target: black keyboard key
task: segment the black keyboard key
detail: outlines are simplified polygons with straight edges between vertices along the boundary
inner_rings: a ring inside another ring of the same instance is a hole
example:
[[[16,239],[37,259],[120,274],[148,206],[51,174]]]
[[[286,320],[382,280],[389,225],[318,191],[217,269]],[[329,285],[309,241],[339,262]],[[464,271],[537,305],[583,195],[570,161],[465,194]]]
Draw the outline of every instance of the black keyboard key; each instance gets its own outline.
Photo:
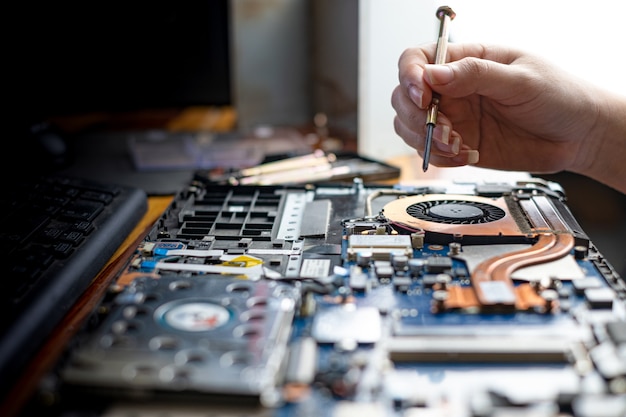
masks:
[[[55,256],[62,258],[67,258],[73,251],[74,250],[71,244],[64,242],[58,242],[60,243],[56,243],[53,247],[53,252]]]
[[[89,190],[89,191],[82,192],[80,196],[82,199],[101,202],[105,204],[108,204],[113,199],[113,195],[112,195],[108,193],[98,192]]]
[[[82,241],[84,237],[83,234],[75,231],[65,231],[59,236],[59,240],[61,240],[64,242],[71,244],[73,246],[78,246]]]
[[[21,298],[22,295],[25,287],[34,283],[36,279],[41,275],[42,269],[39,265],[35,264],[17,263],[12,267],[11,272],[11,281],[7,284],[13,285],[17,288],[23,286],[24,288],[21,288],[19,294],[17,294],[17,298]]]
[[[18,252],[14,257],[13,263],[16,265],[32,266],[43,270],[48,268],[54,262],[54,258],[50,252],[44,247],[37,247],[33,246],[30,250]]]
[[[63,219],[83,221],[92,221],[103,209],[104,205],[101,203],[90,201],[82,200],[78,200],[80,201],[73,202],[63,209],[61,216]]]
[[[49,214],[45,212],[36,212],[28,211],[19,215],[15,214],[2,220],[3,224],[0,230],[0,241],[2,245],[2,249],[5,254],[12,252],[17,246],[26,241],[47,224],[51,221]]]
[[[59,228],[55,227],[50,227],[48,228],[47,228],[42,232],[41,237],[42,241],[47,242],[53,242],[59,240],[59,239],[63,232],[63,230]]]
[[[81,233],[81,234],[86,235],[90,233],[93,229],[93,225],[91,222],[85,221],[77,221],[79,222],[75,222],[71,225],[71,229]]]

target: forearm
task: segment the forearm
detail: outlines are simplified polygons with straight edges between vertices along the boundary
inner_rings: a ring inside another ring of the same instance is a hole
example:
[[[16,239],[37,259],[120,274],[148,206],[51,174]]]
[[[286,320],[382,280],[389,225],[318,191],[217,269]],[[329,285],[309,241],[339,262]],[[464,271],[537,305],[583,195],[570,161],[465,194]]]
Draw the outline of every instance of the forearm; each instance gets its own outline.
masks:
[[[587,163],[581,165],[580,173],[605,184],[621,192],[626,194],[626,96],[611,94],[599,96],[602,108],[601,116],[590,137],[586,138],[586,143],[582,148],[587,154]]]

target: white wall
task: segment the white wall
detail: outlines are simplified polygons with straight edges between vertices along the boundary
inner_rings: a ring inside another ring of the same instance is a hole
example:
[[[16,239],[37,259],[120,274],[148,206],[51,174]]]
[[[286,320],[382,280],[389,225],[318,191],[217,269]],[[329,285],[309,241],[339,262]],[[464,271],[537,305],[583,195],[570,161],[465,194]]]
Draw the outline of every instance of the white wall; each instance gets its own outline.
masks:
[[[393,110],[390,103],[391,92],[397,84],[397,60],[404,49],[421,43],[436,41],[439,23],[434,14],[440,5],[449,5],[457,14],[450,26],[450,42],[479,41],[522,47],[544,55],[570,71],[605,87],[626,93],[626,2],[619,0],[526,0],[517,2],[497,0],[459,0],[447,2],[428,0],[359,0],[359,95],[358,124],[359,152],[370,157],[385,159],[399,155],[415,153],[393,131]]]

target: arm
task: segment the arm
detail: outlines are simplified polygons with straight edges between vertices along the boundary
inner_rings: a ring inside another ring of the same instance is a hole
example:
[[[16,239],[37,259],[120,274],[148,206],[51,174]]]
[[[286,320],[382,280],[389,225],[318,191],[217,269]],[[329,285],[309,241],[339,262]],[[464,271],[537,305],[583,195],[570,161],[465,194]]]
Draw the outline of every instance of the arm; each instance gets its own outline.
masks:
[[[495,169],[528,171],[534,173],[546,173],[566,170],[586,175],[626,193],[626,178],[624,164],[626,149],[626,98],[603,90],[563,71],[538,57],[513,49],[481,44],[449,44],[448,49],[448,65],[426,65],[434,59],[435,44],[406,50],[399,59],[399,84],[392,94],[392,104],[397,113],[394,123],[396,131],[407,144],[422,152],[424,144],[426,110],[434,89],[442,95],[439,108],[438,126],[435,130],[431,163],[438,166],[459,166],[468,164]]]

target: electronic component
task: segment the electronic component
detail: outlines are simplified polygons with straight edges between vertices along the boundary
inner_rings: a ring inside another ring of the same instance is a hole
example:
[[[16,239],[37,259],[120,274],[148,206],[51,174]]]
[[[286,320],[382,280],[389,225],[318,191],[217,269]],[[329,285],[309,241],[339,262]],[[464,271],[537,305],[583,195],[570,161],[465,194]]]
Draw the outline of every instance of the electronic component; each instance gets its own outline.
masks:
[[[108,307],[109,312],[97,331],[91,332],[74,352],[63,372],[64,382],[81,390],[98,390],[101,394],[123,390],[131,397],[140,391],[157,393],[186,391],[190,393],[210,395],[225,394],[236,396],[257,398],[259,402],[269,405],[278,386],[283,357],[286,353],[289,330],[298,300],[298,293],[287,285],[272,281],[246,281],[215,275],[200,279],[181,276],[170,276],[158,278],[137,278],[119,294],[115,294]]]
[[[183,191],[142,242],[117,279],[117,285],[68,352],[68,362],[57,365],[62,409],[85,408],[79,398],[114,398],[112,410],[122,413],[124,401],[180,399],[218,413],[232,399],[241,415],[257,415],[259,403],[266,416],[318,415],[330,416],[346,415],[363,407],[386,415],[448,415],[452,408],[462,416],[501,416],[514,409],[517,415],[590,415],[600,392],[615,417],[626,409],[625,368],[622,331],[626,315],[626,286],[568,212],[564,195],[545,182],[446,185],[407,187],[362,184],[289,186],[223,186],[195,181],[187,194]]]

